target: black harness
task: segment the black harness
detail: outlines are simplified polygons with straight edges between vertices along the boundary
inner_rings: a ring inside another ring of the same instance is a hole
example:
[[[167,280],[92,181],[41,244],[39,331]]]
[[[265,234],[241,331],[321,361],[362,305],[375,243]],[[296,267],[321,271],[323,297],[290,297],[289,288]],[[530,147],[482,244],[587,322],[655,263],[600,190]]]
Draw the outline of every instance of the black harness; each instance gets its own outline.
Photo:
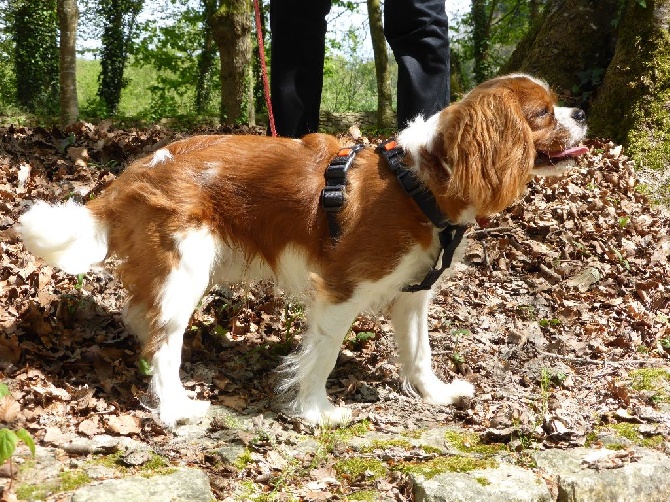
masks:
[[[374,150],[384,156],[390,169],[396,176],[401,185],[408,195],[412,197],[425,216],[440,230],[439,235],[441,250],[434,264],[420,283],[406,286],[400,289],[404,292],[416,292],[426,290],[430,290],[445,270],[451,266],[455,250],[461,242],[467,227],[463,225],[456,225],[449,221],[440,209],[432,192],[426,188],[412,171],[407,168],[403,161],[405,153],[395,140],[388,140]],[[327,214],[331,237],[335,242],[339,236],[341,231],[337,214],[344,204],[346,192],[346,173],[351,166],[355,156],[364,146],[359,144],[352,147],[341,149],[325,171],[326,185],[321,194],[321,203]]]

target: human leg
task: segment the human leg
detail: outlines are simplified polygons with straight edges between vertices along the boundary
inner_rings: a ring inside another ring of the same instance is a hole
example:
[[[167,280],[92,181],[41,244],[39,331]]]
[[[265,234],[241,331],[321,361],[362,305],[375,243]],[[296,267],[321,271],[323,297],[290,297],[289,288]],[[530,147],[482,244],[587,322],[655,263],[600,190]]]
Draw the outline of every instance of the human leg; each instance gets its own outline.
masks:
[[[332,0],[270,0],[270,23],[272,34],[271,89],[272,102],[278,136],[300,137],[310,132],[316,132],[319,124],[319,110],[323,81],[323,72],[325,48],[326,16],[330,10]]]
[[[448,105],[450,97],[450,56],[448,36],[448,23],[444,0],[386,0],[384,8],[384,32],[398,64],[397,113],[399,129],[404,128],[410,120],[421,114],[425,117],[431,116]]]

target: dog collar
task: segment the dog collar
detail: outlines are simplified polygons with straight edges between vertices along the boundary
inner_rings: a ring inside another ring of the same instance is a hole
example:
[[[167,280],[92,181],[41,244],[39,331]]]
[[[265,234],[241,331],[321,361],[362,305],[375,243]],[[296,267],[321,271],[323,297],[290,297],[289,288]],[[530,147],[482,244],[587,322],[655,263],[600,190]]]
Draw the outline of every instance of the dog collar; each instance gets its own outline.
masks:
[[[438,205],[434,195],[403,162],[405,154],[404,149],[398,145],[396,140],[391,139],[378,146],[375,150],[384,156],[390,169],[396,176],[401,185],[408,195],[413,199],[424,214],[440,231],[439,236],[441,250],[434,264],[420,283],[406,286],[401,289],[405,292],[429,291],[445,270],[451,266],[454,254],[464,235],[467,226],[454,224],[442,212]]]

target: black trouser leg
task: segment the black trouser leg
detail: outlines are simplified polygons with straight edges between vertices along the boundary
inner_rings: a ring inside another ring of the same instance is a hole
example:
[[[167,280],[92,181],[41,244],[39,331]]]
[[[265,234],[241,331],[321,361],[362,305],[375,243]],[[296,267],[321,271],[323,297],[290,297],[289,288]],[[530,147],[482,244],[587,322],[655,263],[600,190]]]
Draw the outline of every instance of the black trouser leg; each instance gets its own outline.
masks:
[[[448,23],[444,0],[386,0],[384,7],[384,29],[386,38],[393,52],[398,65],[397,111],[398,127],[403,129],[410,120],[422,113],[426,118],[447,106],[450,98],[450,57],[448,37]]]
[[[288,137],[300,137],[307,133],[317,131],[319,123],[319,109],[323,83],[326,25],[326,16],[330,10],[332,0],[270,0],[270,24],[272,33],[271,58],[271,97],[278,135]]]

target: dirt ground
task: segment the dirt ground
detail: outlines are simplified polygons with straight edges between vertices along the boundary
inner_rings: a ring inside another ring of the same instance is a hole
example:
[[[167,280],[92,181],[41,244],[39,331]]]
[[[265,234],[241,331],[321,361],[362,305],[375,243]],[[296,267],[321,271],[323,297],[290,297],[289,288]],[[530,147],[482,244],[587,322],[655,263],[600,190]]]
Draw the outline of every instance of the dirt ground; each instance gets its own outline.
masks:
[[[669,439],[670,367],[670,235],[670,216],[652,203],[655,187],[640,182],[631,162],[615,144],[592,140],[589,153],[567,177],[534,181],[522,200],[482,228],[471,228],[466,262],[437,289],[429,320],[436,373],[448,380],[456,376],[473,381],[478,393],[472,402],[461,408],[429,406],[402,391],[390,328],[383,312],[363,315],[354,323],[327,388],[333,399],[353,407],[357,419],[372,429],[413,431],[452,423],[520,452],[531,447],[559,448],[586,444],[600,428],[619,423],[632,424],[643,438],[657,438],[658,446]],[[114,178],[132,158],[156,149],[181,134],[155,127],[144,130],[117,130],[105,123],[97,126],[81,123],[67,131],[13,127],[0,130],[0,371],[11,394],[0,399],[0,420],[10,429],[25,428],[38,444],[49,445],[49,434],[72,433],[91,438],[101,434],[124,435],[143,441],[158,451],[172,435],[155,422],[145,405],[147,381],[137,344],[121,323],[124,293],[110,268],[71,278],[25,252],[12,226],[34,199],[88,198]],[[248,284],[211,292],[195,314],[186,335],[183,370],[187,388],[202,398],[246,414],[277,411],[275,368],[299,341],[306,317],[299,299],[284,299],[268,284]],[[263,483],[254,467],[219,469],[200,451],[170,460],[208,469],[217,497],[225,498],[233,483],[248,479]],[[402,476],[386,481],[399,500],[406,491]],[[365,487],[366,479],[347,479],[339,490]],[[302,427],[288,418],[282,418],[285,428]]]

